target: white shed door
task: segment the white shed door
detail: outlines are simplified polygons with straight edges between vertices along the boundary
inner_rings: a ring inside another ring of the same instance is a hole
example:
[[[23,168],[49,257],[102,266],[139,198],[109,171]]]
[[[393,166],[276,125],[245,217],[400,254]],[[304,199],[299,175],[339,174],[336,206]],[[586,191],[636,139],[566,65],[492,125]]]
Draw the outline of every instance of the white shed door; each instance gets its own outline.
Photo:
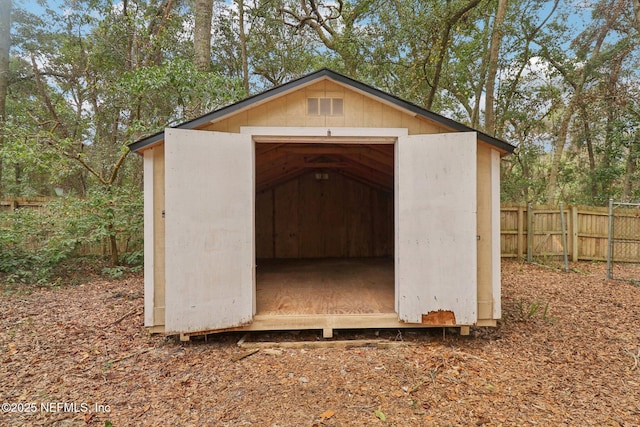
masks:
[[[165,332],[189,332],[220,329],[236,326],[250,322],[254,313],[254,214],[253,145],[250,135],[188,130],[167,129],[165,133],[165,225],[166,241]]]
[[[476,214],[477,208],[476,143],[476,133],[446,133],[448,134],[418,135],[399,137],[396,149],[396,294],[398,315],[401,320],[412,323],[428,323],[435,319],[455,319],[455,324],[464,325],[474,324],[477,320],[477,246]]]

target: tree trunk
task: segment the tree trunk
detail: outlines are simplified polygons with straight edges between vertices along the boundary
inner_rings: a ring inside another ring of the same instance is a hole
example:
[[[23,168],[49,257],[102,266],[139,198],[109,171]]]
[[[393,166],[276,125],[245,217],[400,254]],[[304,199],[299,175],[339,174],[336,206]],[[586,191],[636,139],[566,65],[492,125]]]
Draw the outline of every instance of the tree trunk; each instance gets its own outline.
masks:
[[[239,16],[238,17],[240,46],[241,50],[242,74],[243,86],[247,95],[249,92],[249,79],[248,62],[247,43],[247,39],[245,31],[244,18],[244,0],[235,0],[238,7]]]
[[[593,146],[593,140],[590,123],[590,118],[583,102],[580,107],[583,127],[583,136],[587,149],[589,163],[590,179],[589,183],[592,201],[596,200],[598,193],[598,188],[597,181],[594,177],[596,166],[595,154]]]
[[[479,75],[478,82],[474,89],[473,106],[465,107],[468,111],[471,119],[470,124],[472,128],[479,129],[482,94],[485,88],[488,70],[490,36],[488,37],[483,37],[482,51],[484,52],[481,58],[480,72]],[[489,28],[490,22],[490,16],[486,16],[483,23],[484,27]],[[460,101],[464,106],[469,101],[465,100],[465,102]],[[463,98],[462,96],[458,98]]]
[[[522,60],[514,77],[509,79],[510,80],[506,85],[506,89],[503,90],[503,111],[507,112],[511,110],[511,105],[516,98],[515,97],[518,92],[518,88],[526,68],[529,64],[530,60],[533,55],[531,51],[531,45],[534,41],[539,33],[546,25],[549,20],[554,14],[560,0],[554,0],[552,6],[548,12],[546,17],[540,21],[539,25],[531,29],[523,26],[521,28],[523,34],[524,48],[521,56]],[[504,118],[496,123],[495,135],[499,137],[504,133],[505,122]]]
[[[498,67],[498,63],[499,53],[503,36],[503,27],[508,6],[508,0],[498,0],[498,6],[492,32],[491,41],[489,51],[489,57],[488,70],[486,84],[485,111],[485,118],[484,131],[490,135],[496,135],[495,108],[495,86]]]
[[[604,154],[602,162],[604,169],[608,171],[613,167],[615,153],[616,149],[618,128],[617,123],[619,112],[616,107],[619,102],[618,85],[623,61],[626,57],[628,51],[624,50],[612,60],[613,64],[608,67],[610,72],[606,83],[605,94],[609,104],[606,113],[606,119],[604,145]],[[614,179],[611,174],[607,174],[608,178],[601,182],[601,192],[606,195],[611,196],[614,183]]]
[[[11,16],[12,5],[11,0],[0,0],[0,123],[4,122],[6,115],[6,100],[8,84],[9,62],[10,38]]]
[[[482,0],[470,0],[468,4],[467,4],[459,10],[452,16],[446,20],[444,29],[442,35],[442,40],[438,49],[438,54],[434,74],[433,81],[425,103],[425,108],[431,110],[433,105],[437,91],[438,91],[445,61],[449,47],[450,41],[456,25],[465,14],[477,6]]]
[[[205,72],[210,70],[211,62],[211,27],[213,4],[213,0],[196,0],[195,11],[194,40],[194,63],[197,69]]]
[[[631,201],[633,196],[634,182],[634,176],[636,172],[638,159],[640,155],[638,148],[640,145],[640,137],[636,136],[635,141],[630,144],[628,151],[628,155],[626,160],[624,182],[623,187],[623,196],[625,201]]]
[[[600,56],[600,51],[610,27],[605,27],[599,30],[599,31],[594,39],[595,43],[590,56],[575,80],[568,78],[567,81],[574,87],[574,92],[569,103],[566,108],[556,140],[554,144],[552,162],[547,187],[547,203],[553,205],[556,203],[557,182],[562,156],[567,140],[570,122],[573,117],[575,110],[583,95],[583,90],[588,77],[593,70],[592,63],[596,63]],[[569,75],[566,69],[550,57],[545,58],[550,61],[552,65],[566,77]]]
[[[110,234],[109,236],[110,254],[110,261],[112,266],[117,266],[119,262],[119,255],[116,236],[115,234]],[[110,225],[109,229],[112,230],[112,228]]]
[[[547,204],[554,205],[556,204],[557,196],[557,181],[559,173],[561,160],[568,136],[569,126],[574,114],[576,98],[578,95],[574,93],[574,96],[565,110],[556,141],[553,148],[552,161],[547,184]]]
[[[9,63],[10,39],[11,15],[12,5],[11,0],[0,0],[0,147],[2,147],[4,140],[4,125],[6,118],[6,102],[8,85]],[[0,197],[4,194],[2,184],[3,168],[2,161],[0,158]]]

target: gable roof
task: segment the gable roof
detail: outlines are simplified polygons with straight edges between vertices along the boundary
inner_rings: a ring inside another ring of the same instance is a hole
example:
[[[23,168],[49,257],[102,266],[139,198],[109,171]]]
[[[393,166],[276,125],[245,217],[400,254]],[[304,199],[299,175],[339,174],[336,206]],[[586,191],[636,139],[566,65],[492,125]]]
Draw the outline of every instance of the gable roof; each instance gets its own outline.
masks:
[[[220,119],[259,103],[306,86],[322,79],[327,78],[346,86],[374,97],[437,123],[453,131],[466,132],[477,132],[479,139],[507,153],[511,153],[515,150],[515,146],[451,119],[418,106],[393,95],[341,74],[327,68],[323,68],[294,80],[267,90],[211,112],[189,121],[184,122],[172,127],[180,129],[195,129],[201,126]],[[164,139],[164,130],[157,133],[138,140],[128,146],[132,151],[137,152]]]

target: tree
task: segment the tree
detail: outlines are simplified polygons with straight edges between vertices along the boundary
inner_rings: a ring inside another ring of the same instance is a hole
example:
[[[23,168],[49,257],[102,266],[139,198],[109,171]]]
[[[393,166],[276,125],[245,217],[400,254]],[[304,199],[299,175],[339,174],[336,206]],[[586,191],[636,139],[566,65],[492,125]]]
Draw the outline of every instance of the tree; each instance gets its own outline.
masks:
[[[439,40],[433,73],[433,76],[429,85],[430,89],[426,99],[425,106],[428,110],[432,108],[436,94],[440,87],[440,80],[442,76],[445,62],[450,42],[454,32],[454,28],[458,23],[467,13],[480,4],[481,0],[470,0],[466,2],[458,5],[457,4],[447,11],[442,23],[441,32],[439,35]]]
[[[497,12],[494,21],[488,55],[488,67],[486,83],[485,114],[484,131],[491,135],[495,135],[496,131],[496,122],[494,110],[495,98],[495,85],[498,69],[498,61],[503,35],[503,28],[508,6],[508,0],[498,0]]]
[[[284,83],[305,74],[316,70],[326,64],[321,53],[323,46],[311,32],[300,30],[285,23],[282,10],[277,2],[266,1],[261,2],[258,6],[247,10],[247,18],[251,25],[251,30],[247,38],[248,63],[251,75],[254,76],[255,90],[259,90]]]
[[[15,38],[20,44],[13,62],[21,74],[14,82],[9,104],[7,127],[8,142],[2,151],[5,159],[17,159],[26,169],[45,166],[49,190],[56,186],[98,202],[106,201],[101,218],[111,250],[111,263],[116,264],[119,258],[117,240],[123,211],[117,205],[126,204],[123,195],[139,194],[126,189],[139,187],[142,181],[140,159],[130,157],[127,144],[139,137],[194,117],[244,96],[239,82],[214,73],[198,71],[191,59],[184,59],[184,53],[192,51],[192,44],[184,36],[186,13],[175,14],[175,3],[169,0],[155,4],[123,3],[122,8],[105,8],[97,2],[79,3],[73,13],[59,14],[51,11],[45,20],[22,11]]]
[[[240,45],[240,51],[242,71],[242,76],[243,88],[248,94],[250,90],[249,85],[249,72],[248,63],[247,40],[247,36],[245,28],[245,4],[244,0],[234,0],[238,11],[238,30]]]
[[[477,124],[479,104],[486,78],[487,54],[491,12],[485,8],[488,2],[459,0],[451,2],[424,2],[418,1],[396,2],[385,2],[379,7],[377,16],[369,27],[371,44],[369,57],[373,63],[369,71],[371,80],[387,90],[434,111],[448,111],[448,115],[463,122]]]
[[[6,118],[6,103],[9,75],[10,32],[11,28],[11,16],[12,4],[11,0],[0,0],[0,149],[4,144],[4,129]],[[2,180],[3,172],[3,164],[1,156],[0,159],[0,198],[3,194]]]
[[[543,50],[545,57],[554,68],[567,86],[566,101],[553,145],[552,157],[547,188],[547,201],[553,205],[559,197],[558,184],[560,178],[564,152],[572,132],[571,126],[575,118],[575,114],[582,108],[584,121],[582,128],[584,140],[589,153],[590,162],[589,169],[593,172],[606,170],[605,176],[601,174],[596,178],[599,183],[599,190],[594,188],[594,181],[589,185],[592,200],[598,198],[598,192],[602,191],[605,199],[612,189],[602,187],[602,182],[606,180],[608,188],[612,179],[611,161],[613,154],[611,136],[615,103],[610,102],[611,89],[616,85],[620,71],[621,61],[630,53],[629,49],[637,48],[637,43],[631,44],[628,35],[619,34],[619,28],[623,27],[621,20],[625,15],[620,13],[626,8],[625,2],[617,0],[605,0],[596,5],[592,22],[575,39],[572,46],[577,59],[569,57],[558,47]],[[604,121],[598,120],[609,128],[604,130],[605,140],[603,145],[604,153],[602,168],[596,167],[592,137],[592,124],[584,108],[593,108],[595,95],[597,99],[605,98]],[[594,88],[598,86],[599,81],[609,88],[599,95],[594,94]],[[599,203],[605,202],[600,198]]]
[[[345,72],[349,75],[356,77],[366,55],[363,48],[368,39],[365,29],[367,19],[375,19],[374,14],[381,2],[374,0],[358,0],[353,2],[340,0],[333,2],[327,2],[316,0],[284,1],[280,10],[285,24],[301,32],[309,31],[317,37],[327,49],[339,56]]]
[[[0,73],[0,98],[6,98],[0,157],[4,165],[0,185],[7,194],[52,194],[54,187],[79,196],[93,194],[97,188],[132,188],[140,185],[142,174],[139,159],[128,155],[125,144],[141,136],[197,116],[245,96],[327,66],[374,85],[403,98],[518,145],[518,153],[504,160],[505,196],[511,200],[555,202],[560,199],[600,204],[609,195],[634,196],[639,176],[637,137],[639,95],[637,63],[639,59],[640,5],[630,0],[596,0],[583,28],[571,28],[568,17],[576,11],[560,1],[522,0],[381,1],[377,0],[195,0],[191,3],[174,0],[128,0],[115,4],[108,0],[79,0],[64,14],[52,7],[38,17],[12,5],[12,49],[7,73]],[[0,0],[0,7],[11,7],[11,0]],[[7,20],[10,15],[0,11],[0,18]],[[2,77],[7,78],[3,96]]]

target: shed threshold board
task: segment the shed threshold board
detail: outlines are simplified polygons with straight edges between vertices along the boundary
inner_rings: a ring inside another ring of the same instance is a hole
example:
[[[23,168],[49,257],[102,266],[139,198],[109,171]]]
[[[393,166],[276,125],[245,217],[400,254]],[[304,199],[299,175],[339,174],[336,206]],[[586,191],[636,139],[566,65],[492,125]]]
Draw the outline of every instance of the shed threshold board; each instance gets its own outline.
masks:
[[[256,270],[256,316],[254,323],[268,317],[284,319],[280,316],[311,316],[366,315],[385,314],[397,317],[394,308],[394,264],[392,258],[327,258],[325,259],[258,259]],[[292,318],[293,323],[299,323]]]
[[[287,330],[330,329],[374,329],[397,328],[424,328],[426,325],[405,323],[399,320],[397,313],[388,313],[351,314],[331,315],[327,314],[313,315],[256,315],[251,324],[238,328],[239,330],[256,331]]]

